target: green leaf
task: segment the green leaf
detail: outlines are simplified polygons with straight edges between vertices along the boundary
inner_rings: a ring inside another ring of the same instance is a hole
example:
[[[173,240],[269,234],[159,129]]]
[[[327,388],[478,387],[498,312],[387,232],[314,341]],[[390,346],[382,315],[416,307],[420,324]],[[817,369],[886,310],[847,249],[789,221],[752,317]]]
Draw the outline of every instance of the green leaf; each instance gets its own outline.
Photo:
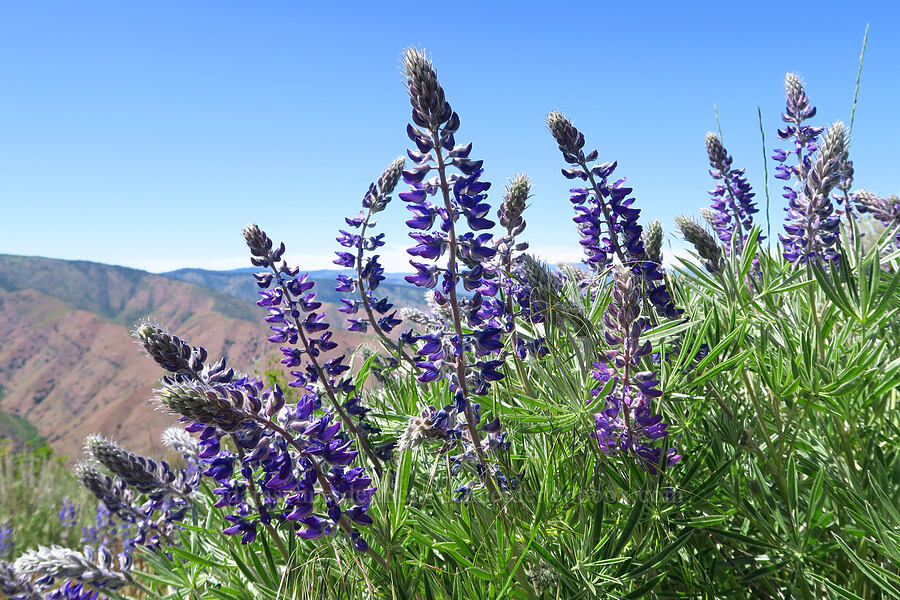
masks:
[[[656,554],[651,557],[639,567],[630,571],[629,575],[635,577],[664,563],[673,554],[686,544],[695,532],[693,528],[685,527],[676,539]]]

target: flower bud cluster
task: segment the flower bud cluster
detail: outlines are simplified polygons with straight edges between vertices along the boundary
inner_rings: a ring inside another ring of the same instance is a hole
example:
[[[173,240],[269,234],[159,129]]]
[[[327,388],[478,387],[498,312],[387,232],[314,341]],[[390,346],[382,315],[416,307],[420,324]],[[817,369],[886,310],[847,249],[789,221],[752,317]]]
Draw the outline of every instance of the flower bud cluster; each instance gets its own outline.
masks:
[[[521,252],[528,248],[527,242],[516,242],[514,238],[524,231],[526,224],[523,215],[527,200],[531,197],[532,185],[527,175],[518,174],[507,185],[504,195],[497,213],[501,226],[506,229],[506,235],[498,241],[499,255],[509,255],[513,250]]]
[[[590,435],[597,440],[601,451],[608,454],[625,453],[631,456],[650,473],[656,473],[659,467],[677,464],[681,458],[674,448],[663,449],[652,446],[653,441],[668,436],[667,425],[662,422],[662,415],[652,413],[651,402],[662,395],[655,371],[639,371],[642,359],[653,352],[649,341],[641,342],[641,336],[647,327],[646,317],[641,316],[641,299],[635,275],[630,270],[620,267],[615,270],[612,298],[604,316],[606,341],[610,347],[596,364],[592,375],[600,384],[592,392],[596,396],[611,382],[605,397],[592,400],[603,403],[600,412],[594,414],[594,430]]]
[[[13,567],[19,575],[74,579],[98,589],[118,590],[130,582],[131,556],[123,553],[115,556],[103,546],[96,548],[85,546],[82,552],[58,546],[40,546],[36,549],[31,549],[15,560]]]
[[[724,267],[724,261],[721,248],[712,235],[697,222],[685,216],[680,216],[676,218],[676,224],[686,241],[692,244],[697,252],[706,262],[704,263],[707,270],[711,273],[715,274],[721,272]]]
[[[632,188],[625,187],[625,179],[611,181],[611,177],[617,166],[616,162],[591,166],[598,158],[597,150],[584,153],[585,138],[566,117],[556,111],[547,116],[547,124],[563,155],[564,160],[571,166],[561,170],[567,179],[580,179],[590,184],[585,187],[571,189],[570,201],[573,205],[576,215],[573,219],[579,230],[582,246],[586,257],[584,261],[594,272],[605,273],[616,259],[641,279],[643,296],[651,302],[662,317],[675,318],[681,313],[675,306],[664,281],[661,265],[648,257],[642,237],[643,229],[639,223],[640,210],[633,207]]]
[[[12,565],[4,560],[0,560],[0,593],[10,600],[44,600],[44,595],[40,592],[53,583],[47,580],[32,582],[30,576],[17,572]]]
[[[45,596],[45,600],[98,600],[99,596],[99,591],[91,589],[83,584],[70,580],[63,584],[60,588],[54,590]],[[102,600],[109,600],[105,596]]]
[[[882,198],[866,190],[860,190],[854,194],[853,200],[859,212],[870,214],[875,219],[887,228],[895,233],[896,246],[900,247],[900,199],[896,196],[890,196],[886,198]]]
[[[196,439],[181,427],[177,426],[171,426],[164,430],[160,437],[163,444],[179,454],[184,458],[187,463],[187,467],[186,471],[190,474],[198,470],[199,466],[199,454],[201,450]]]
[[[206,364],[207,358],[207,351],[201,347],[193,347],[164,329],[148,322],[144,322],[136,327],[133,334],[148,354],[161,367],[175,376],[181,376],[210,383],[227,382],[231,381],[235,376],[233,369],[228,369],[224,358],[212,364]]]
[[[663,231],[662,225],[660,221],[654,219],[649,223],[647,228],[643,234],[643,241],[648,260],[662,265],[662,253]]]
[[[522,317],[533,323],[551,322],[557,327],[567,323],[571,324],[579,335],[591,328],[582,311],[564,295],[564,281],[561,275],[537,258],[530,254],[523,253],[514,260],[513,272],[517,285],[514,291],[519,310],[516,316]],[[540,357],[544,356],[548,351],[540,337],[529,344],[533,346],[533,353]],[[527,349],[521,348],[521,344],[515,348],[517,354],[523,359]]]
[[[463,413],[451,404],[439,409],[430,405],[424,408],[419,415],[411,418],[400,438],[398,448],[402,451],[420,447],[430,442],[438,444],[439,454],[447,454],[454,450],[459,452],[449,456],[450,476],[456,476],[465,471],[475,476],[456,489],[456,501],[467,501],[475,489],[485,486],[488,477],[501,492],[510,492],[516,489],[518,483],[516,478],[507,476],[504,469],[496,460],[483,465],[479,459],[479,453],[474,444]],[[478,427],[477,431],[485,435],[478,443],[482,456],[500,458],[502,454],[508,451],[510,446],[506,433],[501,433],[502,425],[497,417],[482,426],[479,404],[473,404],[473,410]]]

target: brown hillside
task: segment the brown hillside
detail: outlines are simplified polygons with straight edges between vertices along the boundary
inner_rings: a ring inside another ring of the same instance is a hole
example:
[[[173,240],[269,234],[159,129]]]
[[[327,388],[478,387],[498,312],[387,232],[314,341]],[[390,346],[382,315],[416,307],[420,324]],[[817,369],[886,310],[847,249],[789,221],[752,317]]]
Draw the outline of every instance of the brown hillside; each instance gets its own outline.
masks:
[[[252,372],[264,354],[277,355],[277,349],[264,338],[268,335],[261,308],[202,287],[135,270],[98,264],[0,255],[0,410],[25,418],[58,451],[70,457],[80,456],[83,437],[95,431],[113,437],[139,452],[160,454],[159,433],[176,418],[161,413],[148,401],[162,372],[131,338],[130,329],[141,318],[151,318],[193,344],[206,347],[212,359],[225,355],[229,365],[242,372]],[[338,343],[346,350],[354,349],[363,339],[333,326]]]

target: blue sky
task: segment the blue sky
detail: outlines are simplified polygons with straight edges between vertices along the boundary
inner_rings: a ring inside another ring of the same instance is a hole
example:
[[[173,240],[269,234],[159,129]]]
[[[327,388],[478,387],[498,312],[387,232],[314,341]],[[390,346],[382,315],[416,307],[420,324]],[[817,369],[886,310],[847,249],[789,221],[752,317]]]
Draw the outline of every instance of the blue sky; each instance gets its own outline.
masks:
[[[542,120],[551,109],[567,113],[605,160],[618,160],[646,220],[659,218],[670,234],[676,214],[696,214],[711,187],[703,142],[705,132],[717,129],[712,105],[717,105],[727,148],[748,172],[764,214],[763,161],[756,106],[761,107],[770,155],[783,104],[782,76],[789,70],[802,75],[821,124],[849,119],[864,29],[871,24],[852,142],[857,185],[881,194],[900,193],[900,119],[895,111],[900,93],[900,10],[895,3],[804,3],[796,13],[781,3],[590,3],[445,2],[439,15],[424,3],[176,2],[0,2],[0,181],[1,253],[91,260],[159,271],[190,266],[219,269],[248,266],[240,231],[252,221],[288,244],[288,257],[308,269],[328,266],[343,215],[355,215],[367,184],[410,145],[404,132],[409,113],[399,65],[401,51],[412,44],[429,51],[451,103],[463,121],[457,140],[474,142],[473,157],[484,159],[495,206],[508,176],[528,172],[536,187],[525,234],[535,250],[552,260],[580,259],[560,156]],[[389,271],[402,269],[407,243],[403,202],[395,201],[379,221],[390,240],[385,250]],[[782,202],[776,180],[771,179],[773,235],[780,229]]]

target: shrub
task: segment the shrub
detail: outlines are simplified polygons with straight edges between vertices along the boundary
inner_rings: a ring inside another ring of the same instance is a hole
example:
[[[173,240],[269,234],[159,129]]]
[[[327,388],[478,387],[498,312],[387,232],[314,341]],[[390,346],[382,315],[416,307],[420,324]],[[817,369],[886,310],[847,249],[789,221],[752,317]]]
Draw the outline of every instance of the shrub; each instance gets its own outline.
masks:
[[[165,373],[154,401],[181,418],[185,429],[167,432],[166,442],[185,456],[187,469],[136,455],[113,442],[92,436],[76,475],[115,517],[132,526],[130,542],[118,560],[105,548],[34,548],[0,570],[6,594],[28,598],[134,594],[149,598],[290,598],[900,597],[900,420],[898,416],[900,275],[897,204],[853,187],[848,131],[839,121],[826,129],[811,123],[817,115],[797,75],[786,76],[785,148],[774,151],[789,208],[777,252],[762,243],[753,192],[717,136],[707,135],[706,148],[716,185],[706,217],[716,234],[691,219],[678,219],[679,228],[698,256],[663,267],[659,222],[644,230],[632,191],[564,115],[551,112],[546,121],[566,165],[561,174],[577,183],[570,198],[587,269],[550,268],[524,252],[529,179],[513,177],[494,214],[480,160],[475,158],[429,59],[411,49],[402,58],[412,110],[408,159],[395,159],[365,193],[360,215],[347,218],[335,263],[348,270],[336,280],[349,330],[369,332],[380,350],[337,357],[331,330],[308,275],[283,260],[285,249],[254,224],[244,230],[272,343],[283,353],[284,384],[238,372],[159,326],[140,323],[134,334]],[[384,273],[375,252],[385,241],[372,229],[402,177],[412,239],[409,283],[426,289],[433,311],[397,310],[378,290]],[[862,241],[861,213],[878,218],[883,234]]]

